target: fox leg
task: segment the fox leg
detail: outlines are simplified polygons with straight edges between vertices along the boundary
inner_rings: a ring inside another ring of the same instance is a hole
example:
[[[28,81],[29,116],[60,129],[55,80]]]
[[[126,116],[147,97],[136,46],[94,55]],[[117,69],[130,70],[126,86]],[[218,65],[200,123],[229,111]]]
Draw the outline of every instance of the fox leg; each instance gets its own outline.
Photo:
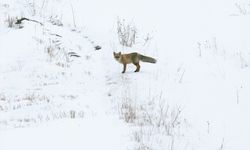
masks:
[[[126,69],[126,64],[123,64],[123,69],[122,73],[125,73]]]
[[[136,70],[133,72],[139,72],[140,71],[140,67],[139,63],[134,63],[135,67],[136,65]]]

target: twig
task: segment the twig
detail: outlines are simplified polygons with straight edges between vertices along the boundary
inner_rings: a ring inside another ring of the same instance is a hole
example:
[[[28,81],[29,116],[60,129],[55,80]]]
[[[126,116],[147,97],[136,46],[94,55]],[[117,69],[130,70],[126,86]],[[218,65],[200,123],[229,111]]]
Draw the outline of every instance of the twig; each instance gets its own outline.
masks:
[[[174,137],[172,136],[171,146],[170,150],[173,150],[174,148]]]
[[[201,57],[201,43],[199,42],[197,42],[198,47],[199,51],[199,57]]]
[[[172,127],[176,126],[175,125],[175,123],[177,120],[182,111],[179,107],[178,110],[178,111],[173,121],[172,122]]]
[[[22,22],[22,21],[26,20],[27,21],[31,21],[37,23],[38,23],[43,26],[43,24],[41,22],[34,20],[23,17],[23,18],[17,20],[15,24],[21,24]]]
[[[68,52],[68,54],[71,58],[73,56],[76,57],[81,57],[81,56],[74,52]]]
[[[237,104],[239,104],[239,92],[238,88],[236,92]]]
[[[71,9],[73,18],[74,27],[76,28],[75,17],[73,7],[71,3],[70,7],[71,5]]]
[[[82,57],[76,54],[72,54],[74,55],[70,55],[70,57],[74,57],[72,56],[77,57]]]
[[[220,144],[219,150],[223,150],[224,146],[224,137],[222,140],[221,146]]]
[[[59,37],[63,37],[61,35],[50,33],[50,35],[53,35]]]
[[[184,70],[179,81],[179,83],[182,83],[183,75],[184,77],[185,70]]]
[[[95,49],[96,50],[100,50],[101,48],[102,47],[98,45],[94,47]]]
[[[210,123],[211,122],[207,121],[207,132],[209,135],[210,131]]]

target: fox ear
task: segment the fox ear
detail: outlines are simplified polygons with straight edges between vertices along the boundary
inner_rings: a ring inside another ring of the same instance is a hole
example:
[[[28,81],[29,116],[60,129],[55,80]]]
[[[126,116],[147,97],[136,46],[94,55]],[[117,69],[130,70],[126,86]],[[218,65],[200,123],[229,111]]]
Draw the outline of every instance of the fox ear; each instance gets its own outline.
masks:
[[[121,55],[121,52],[119,52],[119,55]]]
[[[115,52],[113,52],[113,55],[115,55]]]

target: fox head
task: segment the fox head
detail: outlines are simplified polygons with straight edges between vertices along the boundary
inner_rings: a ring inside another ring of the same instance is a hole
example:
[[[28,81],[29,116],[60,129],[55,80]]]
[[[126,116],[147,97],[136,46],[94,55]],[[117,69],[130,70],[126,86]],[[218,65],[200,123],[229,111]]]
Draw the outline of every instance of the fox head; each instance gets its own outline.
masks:
[[[117,53],[113,52],[114,57],[116,60],[120,60],[119,59],[121,56],[121,52]]]

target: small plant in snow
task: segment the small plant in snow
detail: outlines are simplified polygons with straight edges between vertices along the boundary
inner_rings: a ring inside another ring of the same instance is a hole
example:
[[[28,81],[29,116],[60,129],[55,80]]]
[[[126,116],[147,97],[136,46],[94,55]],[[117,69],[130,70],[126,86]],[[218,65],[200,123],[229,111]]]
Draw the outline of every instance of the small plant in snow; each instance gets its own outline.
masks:
[[[132,47],[135,43],[137,32],[137,30],[135,26],[131,24],[126,24],[125,20],[123,18],[122,22],[120,19],[118,19],[117,24],[117,31],[119,43],[123,46],[128,47]]]
[[[62,19],[62,17],[58,17],[57,15],[53,16],[50,16],[49,21],[51,24],[58,26],[63,26]]]
[[[136,108],[133,104],[129,99],[127,99],[123,100],[123,101],[120,107],[121,107],[120,110],[120,111],[122,118],[126,121],[124,122],[130,123],[134,123],[134,122],[136,119]]]
[[[34,0],[25,0],[25,5],[28,9],[31,15],[34,16],[37,14],[38,10],[37,6],[35,2],[37,1]]]
[[[144,40],[143,45],[144,46],[150,43],[150,42],[153,38],[153,36],[151,34],[147,33],[146,37],[142,40]]]
[[[15,18],[8,16],[7,20],[6,21],[8,25],[9,28],[13,28],[15,24],[16,18]]]
[[[250,3],[249,5],[240,3],[235,3],[235,7],[236,7],[238,11],[241,15],[245,15],[250,14]]]
[[[212,52],[213,54],[217,54],[218,52],[218,46],[217,42],[218,44],[216,37],[214,37],[210,40],[201,41],[197,42],[198,54],[199,57],[202,57],[203,53],[208,52]]]
[[[183,120],[181,115],[182,111],[181,107],[171,107],[165,100],[161,98],[161,95],[141,102],[137,100],[130,98],[129,91],[125,91],[126,94],[121,97],[121,101],[119,105],[118,104],[119,110],[119,114],[124,121],[132,124],[140,129],[136,128],[132,135],[132,139],[137,143],[136,149],[154,149],[150,143],[154,143],[158,140],[168,139],[172,141],[173,138],[182,134],[180,130]],[[169,145],[170,148],[174,146],[174,142],[170,142]]]
[[[239,56],[241,68],[243,69],[249,66],[249,64],[247,60],[244,56],[248,56],[246,54],[242,54],[242,52],[240,51],[235,54]]]
[[[55,62],[56,65],[63,67],[68,67],[69,64],[68,63],[70,62],[68,53],[65,47],[63,47],[61,42],[59,41],[61,40],[53,39],[54,40],[50,39],[49,39],[49,41],[48,45],[45,46],[45,50],[49,57],[49,60],[53,62]]]
[[[20,26],[16,24],[15,24],[17,20],[17,17],[14,17],[8,16],[5,22],[6,22],[7,26],[10,28],[21,28],[21,26]]]

